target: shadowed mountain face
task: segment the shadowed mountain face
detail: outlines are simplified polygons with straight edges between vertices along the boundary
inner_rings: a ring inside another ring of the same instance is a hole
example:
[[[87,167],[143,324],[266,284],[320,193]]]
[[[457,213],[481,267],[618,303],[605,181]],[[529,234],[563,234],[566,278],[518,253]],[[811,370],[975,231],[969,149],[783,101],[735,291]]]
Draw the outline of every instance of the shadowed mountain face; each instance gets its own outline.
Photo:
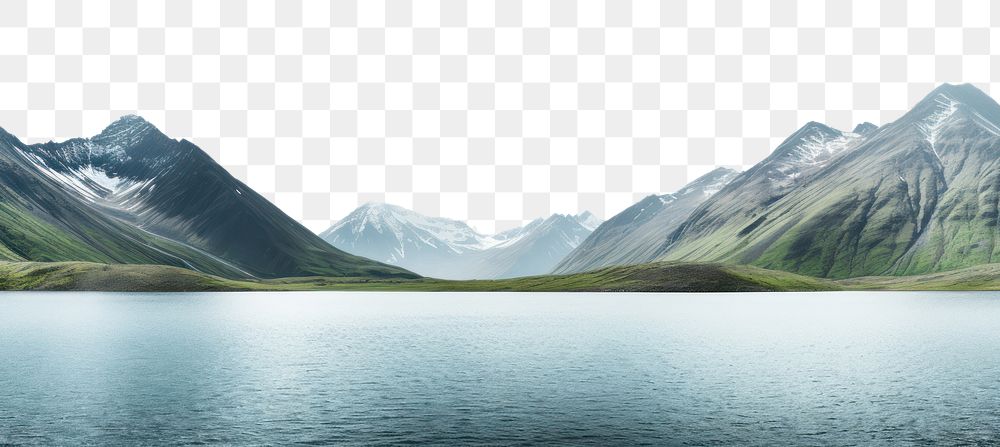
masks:
[[[659,251],[659,258],[737,262],[817,276],[838,278],[869,275],[926,273],[997,261],[1000,187],[1000,105],[971,85],[943,85],[929,94],[902,118],[881,128],[846,134],[812,122],[780,145],[772,155],[731,182],[727,187],[700,206]]]
[[[721,189],[740,173],[731,169],[719,168],[693,181],[675,193],[649,196],[603,223],[582,243],[557,265],[552,273],[561,274],[582,272],[610,266],[639,264],[651,261],[656,258],[658,251],[666,242],[671,232],[684,222],[695,208]]]
[[[556,214],[546,219],[538,219],[524,226],[492,236],[478,234],[463,222],[448,219],[428,217],[401,207],[385,204],[365,204],[320,235],[324,240],[345,251],[403,267],[427,276],[446,279],[490,279],[545,274],[584,239],[601,222],[589,212],[574,216]]]
[[[238,270],[213,260],[208,256],[173,242],[147,234],[124,223],[106,216],[81,198],[75,189],[66,188],[63,181],[45,174],[39,169],[40,159],[31,155],[28,147],[6,132],[0,132],[0,209],[0,258],[7,260],[35,260],[39,261],[86,260],[109,263],[141,263],[175,265],[217,274],[238,275]]]
[[[138,116],[125,116],[93,138],[26,146],[8,135],[2,140],[3,171],[13,173],[2,180],[6,200],[0,206],[10,206],[19,220],[0,224],[0,242],[10,251],[27,260],[77,260],[123,263],[154,263],[179,266],[230,277],[341,276],[414,276],[406,271],[335,250],[228,173],[201,150],[185,140],[171,140]],[[22,246],[47,247],[32,252]],[[59,237],[45,238],[46,231],[55,233]]]

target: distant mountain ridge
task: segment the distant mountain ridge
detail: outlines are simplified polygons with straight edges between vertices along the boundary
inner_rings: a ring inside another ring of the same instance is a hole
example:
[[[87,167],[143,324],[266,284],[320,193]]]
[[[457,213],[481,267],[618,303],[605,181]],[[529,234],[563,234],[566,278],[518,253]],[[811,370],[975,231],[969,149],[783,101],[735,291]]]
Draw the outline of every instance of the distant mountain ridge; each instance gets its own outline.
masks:
[[[526,226],[529,230],[521,233],[517,237],[485,251],[480,255],[482,259],[479,263],[479,271],[486,273],[480,276],[491,278],[509,278],[547,274],[559,262],[583,241],[594,229],[595,218],[589,211],[576,215],[555,214],[544,220],[539,219]]]
[[[655,260],[657,251],[667,238],[690,214],[695,208],[728,184],[740,172],[727,168],[718,168],[693,181],[676,192],[662,195],[650,195],[603,223],[553,269],[553,273],[560,274],[577,273],[610,266],[639,264]]]
[[[0,180],[0,234],[0,256],[16,260],[47,261],[88,261],[118,263],[143,263],[172,265],[232,278],[306,276],[415,276],[410,272],[340,252],[324,242],[231,175],[196,146],[185,140],[172,140],[143,119],[130,114],[112,123],[97,136],[27,146],[5,131],[0,136],[0,168],[5,174]]]
[[[575,216],[557,214],[545,219],[537,219],[524,226],[490,236],[481,235],[466,224],[455,220],[425,216],[414,211],[390,204],[370,203],[363,205],[319,235],[332,245],[347,252],[410,269],[423,275],[446,279],[489,279],[541,274],[546,273],[571,250],[577,246],[601,221],[587,211]]]
[[[477,233],[465,223],[449,219],[429,217],[398,206],[381,203],[366,203],[322,233],[320,237],[336,246],[343,245],[359,255],[388,262],[402,262],[408,256],[412,257],[417,254],[432,257],[442,257],[480,250],[492,245],[487,238]]]

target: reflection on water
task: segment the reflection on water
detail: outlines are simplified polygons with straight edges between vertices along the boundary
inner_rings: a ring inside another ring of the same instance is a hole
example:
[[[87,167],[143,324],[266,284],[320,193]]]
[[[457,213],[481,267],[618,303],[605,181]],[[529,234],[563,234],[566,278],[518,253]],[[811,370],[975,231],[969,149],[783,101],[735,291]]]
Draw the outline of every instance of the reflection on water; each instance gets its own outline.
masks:
[[[283,293],[279,294],[23,294],[0,294],[0,443],[27,444],[353,443],[388,444],[410,441],[455,444],[482,443],[659,444],[700,443],[752,444],[993,443],[1000,441],[1000,295],[929,293],[718,294],[688,295]]]

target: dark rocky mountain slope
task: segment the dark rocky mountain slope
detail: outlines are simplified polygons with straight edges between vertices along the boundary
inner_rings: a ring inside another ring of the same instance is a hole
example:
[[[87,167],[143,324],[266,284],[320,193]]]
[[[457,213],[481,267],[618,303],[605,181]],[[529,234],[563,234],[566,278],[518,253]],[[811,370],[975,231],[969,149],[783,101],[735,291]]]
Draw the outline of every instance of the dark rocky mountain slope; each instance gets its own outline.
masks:
[[[410,272],[344,253],[328,245],[231,175],[193,144],[168,138],[140,117],[127,116],[117,120],[96,137],[27,146],[5,132],[0,141],[0,168],[5,174],[0,181],[0,207],[6,211],[0,218],[0,256],[35,261],[90,261],[120,263],[146,263],[172,265],[229,277],[344,276],[415,276]]]

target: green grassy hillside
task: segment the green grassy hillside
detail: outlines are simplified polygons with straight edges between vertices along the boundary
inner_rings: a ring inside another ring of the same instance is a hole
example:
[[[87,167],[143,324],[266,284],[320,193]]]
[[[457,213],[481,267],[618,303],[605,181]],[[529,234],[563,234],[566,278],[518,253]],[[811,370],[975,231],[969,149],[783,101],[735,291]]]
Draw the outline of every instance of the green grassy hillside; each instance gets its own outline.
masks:
[[[82,291],[89,290],[112,291],[185,291],[240,290],[238,282],[199,273],[187,269],[169,266],[149,265],[105,264],[85,262],[0,262],[0,290],[42,290],[65,291],[73,290]]]
[[[853,278],[836,282],[846,289],[863,290],[907,290],[976,291],[1000,290],[1000,264],[987,264],[950,271],[911,276],[882,276]]]
[[[1000,264],[991,264],[952,271],[914,276],[864,277],[833,281],[749,266],[702,263],[687,264],[662,262],[633,266],[614,267],[578,274],[529,277],[503,280],[455,281],[431,279],[315,277],[287,278],[255,281],[233,280],[168,266],[111,264],[80,262],[0,262],[0,290],[110,291],[155,292],[188,291],[300,291],[321,290],[364,291],[426,291],[479,292],[502,291],[527,292],[739,292],[865,290],[1000,290]]]
[[[522,291],[529,292],[582,291],[677,292],[718,291],[732,292],[833,290],[841,288],[832,282],[783,272],[770,271],[753,267],[710,264],[684,264],[662,263],[623,267],[612,267],[580,274],[553,276],[543,276],[491,281],[450,281],[431,279],[381,279],[326,277],[309,277],[254,281],[232,280],[168,266],[107,264],[80,262],[0,262],[0,290],[89,290],[112,291],[228,291],[269,290],[360,290],[383,291]]]

